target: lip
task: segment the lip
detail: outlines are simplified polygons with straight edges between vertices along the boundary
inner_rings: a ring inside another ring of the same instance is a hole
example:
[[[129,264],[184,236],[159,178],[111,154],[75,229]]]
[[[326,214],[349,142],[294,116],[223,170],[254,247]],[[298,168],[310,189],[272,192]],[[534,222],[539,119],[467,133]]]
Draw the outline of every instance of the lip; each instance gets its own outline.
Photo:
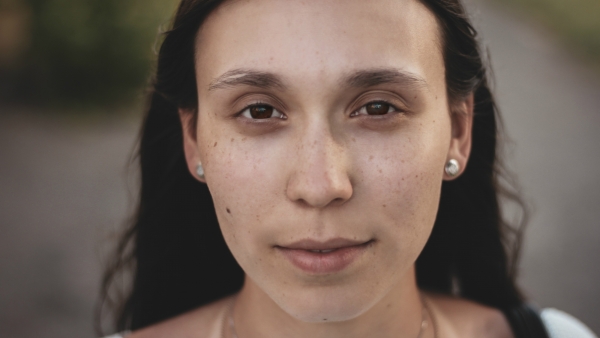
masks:
[[[373,241],[357,241],[340,238],[336,238],[322,242],[307,239],[292,243],[288,245],[275,247],[279,251],[295,266],[307,273],[316,275],[325,274],[332,274],[343,270],[362,255]]]

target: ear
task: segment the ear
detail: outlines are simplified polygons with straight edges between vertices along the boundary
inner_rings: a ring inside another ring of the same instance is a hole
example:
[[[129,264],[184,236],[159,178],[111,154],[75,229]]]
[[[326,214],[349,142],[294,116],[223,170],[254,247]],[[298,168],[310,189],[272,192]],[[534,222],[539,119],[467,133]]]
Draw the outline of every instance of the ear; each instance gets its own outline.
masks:
[[[195,112],[190,109],[184,109],[180,108],[178,112],[181,122],[183,138],[183,146],[188,169],[192,176],[201,182],[206,183],[205,179],[200,177],[197,173],[197,166],[201,163],[197,140],[196,133],[196,127],[195,123],[196,119],[194,117]]]
[[[465,98],[453,106],[451,114],[452,136],[446,162],[454,158],[459,164],[459,173],[453,177],[444,172],[444,180],[453,180],[460,176],[465,169],[470,155],[472,143],[472,131],[474,108],[474,94],[472,93]]]

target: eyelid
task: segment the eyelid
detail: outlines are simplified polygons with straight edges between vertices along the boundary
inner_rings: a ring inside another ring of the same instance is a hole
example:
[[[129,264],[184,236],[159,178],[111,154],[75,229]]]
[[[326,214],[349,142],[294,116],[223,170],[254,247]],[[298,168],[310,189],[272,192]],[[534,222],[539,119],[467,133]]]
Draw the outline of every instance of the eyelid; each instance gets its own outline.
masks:
[[[283,120],[287,120],[287,116],[283,113],[277,108],[273,105],[259,101],[255,102],[247,105],[234,115],[236,117],[245,119],[253,122],[262,123],[268,122],[270,120],[280,119]],[[273,117],[261,119],[257,119],[253,118],[250,116],[243,116],[246,111],[253,107],[257,107],[258,106],[267,106],[273,108],[274,111],[278,112],[281,116],[282,117]]]
[[[276,96],[268,92],[260,91],[252,91],[250,92],[246,92],[238,96],[232,101],[231,106],[232,108],[242,106],[242,109],[234,109],[235,113],[229,116],[236,117],[249,107],[259,105],[264,105],[269,106],[275,108],[280,112],[287,111],[287,105]]]
[[[392,106],[400,112],[408,113],[411,111],[409,101],[406,100],[406,93],[399,92],[395,90],[385,89],[375,89],[360,93],[352,100],[351,106],[357,107],[351,111],[353,113],[367,105],[371,103],[380,102],[384,102]]]
[[[402,109],[398,107],[398,105],[386,99],[373,99],[363,104],[357,109],[353,110],[350,115],[352,117],[362,115],[367,116],[371,116],[375,118],[381,118],[389,115],[392,113],[406,113],[407,111],[406,109]],[[375,103],[384,103],[388,105],[395,110],[393,111],[395,112],[390,112],[385,114],[379,115],[359,114],[358,112],[364,108],[368,105]]]

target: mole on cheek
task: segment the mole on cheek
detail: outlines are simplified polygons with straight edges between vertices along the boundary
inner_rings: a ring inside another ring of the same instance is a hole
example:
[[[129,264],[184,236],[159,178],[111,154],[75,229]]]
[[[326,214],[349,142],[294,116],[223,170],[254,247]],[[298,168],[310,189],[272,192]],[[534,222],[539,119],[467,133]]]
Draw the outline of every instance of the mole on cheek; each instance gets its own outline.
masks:
[[[227,213],[231,214],[231,212],[229,208],[226,208]]]

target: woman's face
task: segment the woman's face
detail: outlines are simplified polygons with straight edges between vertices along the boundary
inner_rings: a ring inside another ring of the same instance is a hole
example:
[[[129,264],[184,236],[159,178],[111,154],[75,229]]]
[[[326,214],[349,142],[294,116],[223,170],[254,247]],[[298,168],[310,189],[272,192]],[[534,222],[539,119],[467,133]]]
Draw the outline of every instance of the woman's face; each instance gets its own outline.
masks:
[[[464,168],[470,147],[470,118],[452,117],[447,98],[441,44],[435,16],[416,0],[314,0],[302,1],[252,0],[226,2],[208,17],[197,37],[196,73],[199,101],[196,134],[185,128],[185,150],[190,169],[193,173],[198,162],[202,163],[224,237],[233,254],[247,275],[248,280],[289,314],[302,321],[341,320],[353,318],[366,311],[396,288],[414,283],[413,265],[430,235],[437,211],[445,163],[455,157]],[[454,108],[468,113],[472,102],[466,99]],[[191,121],[189,113],[181,112],[184,123]]]

